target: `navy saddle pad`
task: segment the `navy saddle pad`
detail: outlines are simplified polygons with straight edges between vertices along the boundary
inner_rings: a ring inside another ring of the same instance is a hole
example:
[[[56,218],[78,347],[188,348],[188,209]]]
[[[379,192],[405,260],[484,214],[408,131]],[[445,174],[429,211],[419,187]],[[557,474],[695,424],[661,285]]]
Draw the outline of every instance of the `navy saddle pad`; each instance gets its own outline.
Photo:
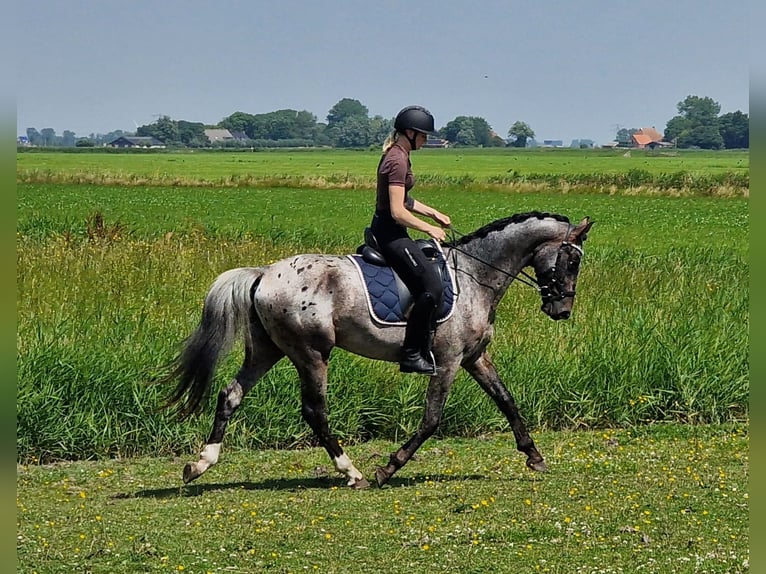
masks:
[[[379,323],[389,325],[406,325],[407,320],[405,314],[412,304],[412,298],[409,292],[402,282],[389,266],[380,266],[369,263],[363,259],[361,255],[347,255],[355,265],[366,288],[366,294],[370,313],[373,319]],[[442,303],[437,312],[437,322],[443,322],[450,318],[453,311],[455,294],[453,277],[442,254],[439,254],[439,259],[437,263],[440,267],[443,284],[443,292]]]

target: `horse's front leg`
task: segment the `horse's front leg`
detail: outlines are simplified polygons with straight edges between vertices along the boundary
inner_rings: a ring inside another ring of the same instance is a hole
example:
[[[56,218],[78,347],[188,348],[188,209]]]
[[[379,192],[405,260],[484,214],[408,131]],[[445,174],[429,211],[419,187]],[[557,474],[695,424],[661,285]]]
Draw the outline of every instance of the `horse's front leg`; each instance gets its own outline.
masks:
[[[521,418],[517,407],[513,398],[501,380],[494,365],[485,351],[476,361],[462,365],[467,371],[478,383],[481,387],[494,401],[506,417],[512,427],[518,450],[527,455],[526,466],[532,470],[539,471],[547,471],[547,466],[529,434],[524,423]]]
[[[417,450],[437,429],[441,419],[444,406],[455,376],[456,368],[449,368],[442,366],[437,374],[431,377],[427,391],[425,410],[420,426],[412,437],[395,452],[391,454],[388,464],[384,467],[377,467],[376,472],[376,482],[380,488],[412,457]]]

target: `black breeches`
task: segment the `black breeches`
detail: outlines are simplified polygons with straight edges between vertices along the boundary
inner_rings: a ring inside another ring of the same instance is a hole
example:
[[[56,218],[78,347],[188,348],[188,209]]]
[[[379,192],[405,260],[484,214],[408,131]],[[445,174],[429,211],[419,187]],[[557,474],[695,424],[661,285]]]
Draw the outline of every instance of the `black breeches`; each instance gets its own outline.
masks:
[[[409,237],[393,240],[380,246],[384,256],[387,261],[409,289],[412,294],[417,307],[432,307],[431,311],[435,311],[441,303],[443,292],[441,277],[431,261],[425,256],[421,248]]]

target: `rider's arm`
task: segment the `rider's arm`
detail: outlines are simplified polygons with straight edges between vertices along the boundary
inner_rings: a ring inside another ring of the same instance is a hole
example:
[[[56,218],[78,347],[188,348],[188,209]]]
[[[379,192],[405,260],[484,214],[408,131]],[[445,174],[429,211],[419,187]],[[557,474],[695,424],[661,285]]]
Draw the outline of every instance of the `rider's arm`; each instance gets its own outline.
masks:
[[[443,227],[449,227],[451,223],[450,217],[440,212],[434,208],[416,200],[414,200],[411,211],[417,214],[428,217],[435,221]]]
[[[420,203],[421,209],[425,207],[429,210],[427,214],[417,210],[419,202],[415,201],[411,212],[405,205],[405,187],[401,185],[389,185],[389,196],[391,215],[396,222],[406,227],[423,232],[435,239],[443,242],[446,238],[446,233],[439,227],[429,224],[412,214],[416,213],[430,217],[436,211]]]

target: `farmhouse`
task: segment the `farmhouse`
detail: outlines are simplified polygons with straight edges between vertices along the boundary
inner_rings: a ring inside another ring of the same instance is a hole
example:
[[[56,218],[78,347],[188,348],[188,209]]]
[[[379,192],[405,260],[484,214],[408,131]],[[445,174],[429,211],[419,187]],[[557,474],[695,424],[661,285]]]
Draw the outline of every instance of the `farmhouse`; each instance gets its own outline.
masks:
[[[219,128],[213,129],[205,129],[204,132],[205,136],[207,137],[211,144],[218,142],[232,141],[235,139],[231,132],[227,129]]]
[[[631,139],[634,147],[641,149],[647,148],[654,149],[657,147],[665,147],[671,145],[671,144],[662,141],[664,137],[653,127],[651,128],[642,128],[632,135]]]
[[[147,137],[141,136],[122,136],[106,144],[111,147],[124,148],[134,148],[138,147],[149,148],[162,148],[166,147],[164,143],[154,137],[148,136]]]

